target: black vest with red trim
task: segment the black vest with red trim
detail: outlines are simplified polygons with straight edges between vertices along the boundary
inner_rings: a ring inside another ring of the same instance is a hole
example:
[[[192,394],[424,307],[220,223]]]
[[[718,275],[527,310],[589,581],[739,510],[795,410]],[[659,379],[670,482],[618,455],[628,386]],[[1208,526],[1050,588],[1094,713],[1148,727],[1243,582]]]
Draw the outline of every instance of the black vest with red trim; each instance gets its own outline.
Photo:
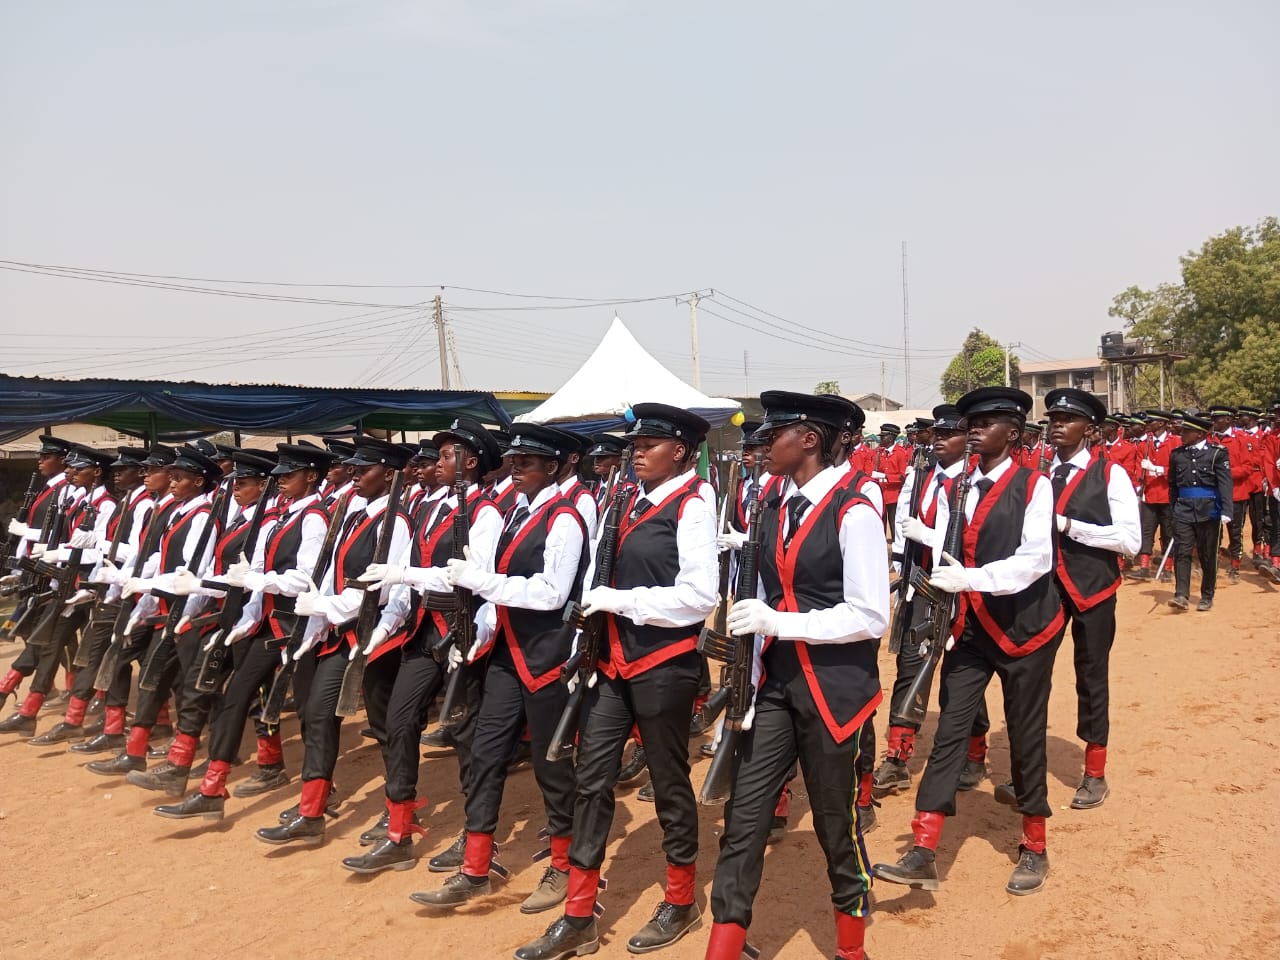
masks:
[[[639,495],[638,488],[630,492],[619,527],[619,541],[610,586],[620,589],[673,586],[680,572],[677,532],[680,516],[686,503],[699,497],[700,479],[696,475],[632,521],[632,510]],[[639,625],[624,617],[609,613],[607,621],[609,648],[602,670],[610,677],[632,678],[668,660],[694,650],[702,621],[685,626],[667,627],[650,624]]]
[[[445,567],[448,560],[454,556],[454,519],[457,513],[457,507],[447,507],[442,501],[433,501],[431,505],[438,508],[434,515],[419,517],[410,551],[410,566],[422,568]],[[450,630],[445,611],[432,609],[422,603],[422,596],[415,590],[413,594],[413,612],[409,615],[410,633],[416,633],[428,619],[441,638]],[[478,487],[469,492],[467,497],[471,512],[472,528],[483,511],[496,508],[483,489]],[[473,597],[472,615],[478,610],[483,601],[477,597]],[[451,602],[451,598],[440,598],[442,602]]]
[[[513,483],[508,478],[495,485],[490,499],[504,517],[515,504],[517,493]],[[505,490],[499,493],[497,489],[503,483],[507,483]]]
[[[109,539],[114,539],[119,525],[124,523],[124,529],[120,533],[120,543],[125,543],[131,537],[135,511],[138,505],[145,500],[151,499],[151,494],[144,486],[140,485],[131,491],[121,500],[118,508],[114,513],[109,524],[106,534]]]
[[[264,555],[264,572],[282,573],[296,568],[298,555],[302,540],[302,529],[305,517],[309,515],[317,516],[328,524],[329,517],[320,500],[316,500],[291,514],[277,514],[274,522],[263,520],[272,525],[267,528],[268,535]],[[279,639],[287,635],[284,626],[271,619],[274,613],[293,613],[296,597],[263,592],[263,617],[269,620],[273,634]]]
[[[365,513],[345,535],[337,546],[333,566],[333,592],[335,596],[342,594],[346,580],[360,576],[373,560],[378,537],[385,522],[386,504],[374,514]],[[319,653],[326,654],[342,646],[353,647],[360,641],[356,634],[357,617],[334,628],[335,639],[330,639]],[[368,656],[371,662],[393,651],[398,651],[409,635],[403,628]],[[397,510],[396,522],[408,524],[404,515]]]
[[[210,505],[206,502],[176,518],[161,537],[159,546],[160,558],[159,573],[171,573],[186,562],[184,555],[185,544],[196,516],[207,516],[210,512]],[[198,563],[201,558],[192,557],[192,563]],[[175,504],[175,511],[181,504]],[[166,523],[170,514],[166,513]]]
[[[37,495],[34,501],[26,524],[35,531],[43,526],[50,508],[55,506],[63,488],[67,482],[64,476],[60,476],[53,485],[43,487]]]
[[[1065,616],[1051,571],[1042,576],[1025,589],[1014,594],[999,596],[971,591],[960,593],[960,614],[953,627],[953,636],[959,638],[970,614],[977,618],[974,626],[984,632],[1007,654],[1015,657],[1027,655],[1047,643],[1062,632]],[[972,519],[964,527],[964,566],[976,567],[1012,556],[1020,545],[1025,514],[1040,473],[1028,467],[1011,465],[977,505]],[[977,497],[977,488],[973,486],[971,496]]]
[[[1121,583],[1118,554],[1113,551],[1084,545],[1055,531],[1055,571],[1059,584],[1079,611],[1088,610],[1115,594]],[[1056,502],[1055,509],[1057,513],[1072,519],[1097,525],[1109,525],[1113,522],[1109,504],[1107,478],[1110,469],[1123,469],[1119,465],[1111,464],[1104,457],[1095,455],[1087,468],[1075,471]]]
[[[573,633],[565,628],[562,609],[542,611],[499,605],[497,609],[498,623],[522,682],[531,693],[557,680],[560,666],[569,658]],[[501,549],[496,560],[496,572],[504,575],[527,577],[544,571],[546,540],[553,524],[559,517],[570,516],[582,532],[582,545],[570,598],[578,598],[588,563],[588,543],[585,524],[572,501],[560,494],[544,503],[508,542],[505,537],[498,543]]]
[[[853,485],[841,479],[818,504],[811,506],[789,542],[784,547],[786,514],[779,497],[771,497],[762,520],[760,575],[768,605],[779,611],[806,612],[831,608],[845,602],[843,557],[838,535],[847,510],[862,508],[877,512],[874,504]],[[855,735],[883,697],[878,676],[877,643],[865,641],[825,644],[767,638],[763,659],[765,676],[786,684],[801,673],[829,733],[838,744]]]

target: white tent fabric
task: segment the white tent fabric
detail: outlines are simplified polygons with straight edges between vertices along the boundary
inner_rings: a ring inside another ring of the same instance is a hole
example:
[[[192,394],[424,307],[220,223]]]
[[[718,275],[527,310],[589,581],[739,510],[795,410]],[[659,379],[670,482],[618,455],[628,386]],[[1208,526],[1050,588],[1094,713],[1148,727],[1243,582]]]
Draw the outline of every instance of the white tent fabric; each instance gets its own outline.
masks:
[[[516,421],[538,423],[608,420],[622,418],[633,403],[660,402],[696,412],[716,427],[725,424],[740,409],[738,401],[707,396],[679,379],[643,348],[616,314],[611,326],[592,354],[562,387],[536,408],[516,417]]]

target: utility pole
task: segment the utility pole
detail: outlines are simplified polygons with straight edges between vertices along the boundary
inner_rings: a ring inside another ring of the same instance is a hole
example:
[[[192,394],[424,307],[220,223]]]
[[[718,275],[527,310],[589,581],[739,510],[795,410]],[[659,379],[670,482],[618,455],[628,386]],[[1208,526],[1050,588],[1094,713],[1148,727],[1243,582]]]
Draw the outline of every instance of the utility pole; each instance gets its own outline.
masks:
[[[881,368],[880,393],[880,409],[883,413],[886,409],[886,403],[885,392],[886,388],[885,381],[885,370],[886,366],[884,361],[881,361]]]
[[[904,372],[904,406],[910,410],[911,404],[910,390],[911,386],[910,349],[909,342],[909,305],[907,271],[907,259],[906,240],[901,243],[902,259],[903,316]]]
[[[687,301],[677,298],[677,302],[688,302],[690,309],[690,321],[692,368],[693,386],[697,389],[701,390],[700,359],[697,323],[697,305],[700,299],[700,294],[696,292],[689,295]]]
[[[1004,386],[1011,387],[1011,372],[1010,351],[1012,347],[1024,345],[1020,342],[1011,342],[1005,345],[1004,354]]]
[[[442,303],[442,295],[437,294],[434,299],[434,320],[437,335],[442,389],[451,389],[448,366],[448,355]]]
[[[749,368],[748,351],[744,350],[743,353],[743,362],[744,382],[746,395],[750,396],[749,373]]]

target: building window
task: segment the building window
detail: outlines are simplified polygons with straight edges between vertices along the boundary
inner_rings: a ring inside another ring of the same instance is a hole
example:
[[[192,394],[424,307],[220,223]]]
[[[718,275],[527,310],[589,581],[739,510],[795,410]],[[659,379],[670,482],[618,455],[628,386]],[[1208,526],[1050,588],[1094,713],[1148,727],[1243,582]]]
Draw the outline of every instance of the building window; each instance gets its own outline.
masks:
[[[1071,375],[1071,386],[1077,389],[1090,393],[1094,393],[1094,373],[1091,371],[1074,371]]]

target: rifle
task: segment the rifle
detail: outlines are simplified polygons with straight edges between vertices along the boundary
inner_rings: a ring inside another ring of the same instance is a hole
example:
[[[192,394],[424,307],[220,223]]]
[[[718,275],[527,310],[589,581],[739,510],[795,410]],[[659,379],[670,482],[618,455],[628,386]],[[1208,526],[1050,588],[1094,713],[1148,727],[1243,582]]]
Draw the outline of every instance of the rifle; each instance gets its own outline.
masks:
[[[280,717],[297,664],[294,658],[305,637],[308,618],[295,615],[293,625],[284,647],[285,656],[283,665],[277,672],[262,711],[262,722],[273,726],[278,724]],[[323,579],[333,558],[337,538],[346,520],[346,515],[354,492],[354,487],[343,493],[335,503],[327,528],[325,537],[311,574],[313,584]]]
[[[183,618],[189,597],[173,596],[169,603],[169,609],[164,623],[157,636],[153,637],[146,652],[139,677],[138,688],[144,691],[156,690],[176,646],[177,627]],[[216,528],[220,529],[225,523],[230,501],[227,485],[220,484],[214,495],[208,517],[191,557],[194,565],[199,566]]]
[[[131,524],[131,513],[128,509],[132,491],[126,491],[118,503],[120,514],[116,518],[116,524],[106,558],[107,562],[114,566],[120,545],[126,535]],[[118,601],[108,604],[104,599],[109,584],[102,583],[84,582],[80,586],[94,591],[99,596],[85,637],[94,629],[93,625],[107,620],[114,621],[119,605]],[[83,642],[79,645],[73,666],[76,670],[90,668],[92,650],[97,645],[87,642]]]
[[[585,690],[592,683],[598,665],[607,619],[606,613],[598,612],[587,618],[583,616],[583,608],[580,602],[572,601],[565,606],[564,622],[575,627],[574,646],[576,650],[560,669],[560,680],[567,683],[576,676],[577,682],[573,685],[548,747],[547,760],[556,762],[570,755],[575,748]],[[619,539],[620,520],[630,488],[620,480],[625,475],[631,458],[632,447],[624,449],[618,470],[619,481],[615,486],[596,552],[596,562],[592,587],[608,586],[612,579]]]
[[[431,653],[438,662],[444,662],[453,648],[465,658],[474,644],[475,630],[473,615],[473,595],[471,591],[454,587],[452,611],[448,615],[449,629],[445,636],[432,645]],[[459,504],[451,521],[452,553],[453,558],[463,558],[468,547],[471,522],[471,509],[467,497],[467,484],[463,469],[464,460],[455,447],[455,464],[454,493]],[[468,710],[464,697],[466,664],[462,663],[449,673],[440,710],[441,726],[454,727],[459,725],[467,718]]]
[[[121,654],[127,641],[129,624],[138,599],[136,594],[128,598],[120,597],[112,631],[112,637],[101,663],[95,681],[95,689],[105,690],[110,687],[119,664]],[[173,503],[162,509],[157,502],[147,518],[145,530],[140,538],[138,550],[130,570],[130,576],[135,577],[142,571],[148,558],[156,551],[169,516],[176,507]]]
[[[906,600],[911,587],[912,576],[920,566],[923,550],[922,544],[907,539],[904,546],[901,575],[897,585],[898,600],[889,640],[889,653],[897,654],[901,649],[903,640],[913,623],[913,618],[909,611],[911,604]],[[925,488],[930,480],[930,463],[925,449],[922,444],[916,448],[913,464],[913,483],[912,498],[908,506],[909,517],[918,518],[924,505]]]
[[[365,589],[355,627],[356,642],[355,657],[347,664],[335,711],[336,716],[347,717],[356,715],[368,659],[364,649],[374,628],[379,608],[380,590]],[[395,470],[384,514],[384,518],[370,563],[386,564],[400,506],[399,502],[403,479],[403,471]],[[343,587],[367,588],[367,585],[356,580],[348,580]]]
[[[54,638],[57,619],[69,612],[64,609],[76,584],[84,548],[74,547],[71,551],[66,565],[46,564],[48,574],[57,584],[45,614],[27,638],[28,644],[38,649],[49,646]],[[98,511],[94,503],[88,503],[77,529],[81,531],[93,530]]]
[[[11,636],[27,637],[44,605],[54,597],[55,591],[43,588],[48,579],[58,580],[59,569],[56,563],[51,562],[53,553],[61,544],[66,520],[71,504],[71,488],[68,483],[58,488],[56,509],[46,511],[39,538],[37,543],[44,547],[44,552],[50,556],[50,560],[41,560],[29,555],[18,560],[18,567],[22,572],[16,591],[20,599],[25,602],[22,612],[16,616],[10,632]]]
[[[725,717],[719,743],[698,797],[699,803],[713,805],[725,802],[732,791],[732,771],[744,720],[753,703],[755,691],[752,681],[754,636],[731,636],[727,631],[704,627],[699,634],[697,652],[722,663],[718,695],[725,692]],[[762,513],[763,504],[758,465],[753,470],[753,486],[748,507],[748,536],[740,555],[737,594],[741,597],[754,597],[757,592],[760,553],[763,532]]]
[[[703,633],[710,632],[718,636],[727,637],[727,617],[732,601],[730,577],[733,551],[725,550],[719,555],[719,603],[713,615],[713,622],[711,628],[704,628]],[[736,508],[742,478],[740,469],[735,469],[730,476],[721,513],[719,530],[723,533],[729,531],[730,511]],[[701,711],[704,724],[708,726],[713,724],[727,703],[730,690],[723,684],[704,704]],[[758,466],[752,471],[753,485],[758,484],[759,472]]]
[[[220,640],[203,652],[194,688],[201,693],[211,693],[216,690],[229,650],[225,643]],[[216,617],[222,637],[226,636],[235,626],[241,616],[248,591],[242,586],[235,586],[219,582],[217,586],[226,591],[221,608]],[[255,554],[256,546],[264,520],[266,504],[274,493],[277,481],[276,476],[270,476],[255,506],[241,555],[241,561],[251,561]],[[192,622],[193,629],[199,629],[204,618],[198,618]]]
[[[34,504],[37,498],[40,486],[44,479],[38,469],[32,473],[19,510],[15,519],[24,525],[29,522]],[[21,539],[15,535],[9,534],[6,539],[0,558],[0,569],[6,569],[16,554]]]
[[[931,586],[929,577],[922,568],[917,568],[912,577],[912,591],[931,605],[930,619],[919,625],[925,629],[915,631],[912,638],[920,640],[921,667],[893,713],[913,723],[922,723],[927,715],[928,698],[933,676],[942,657],[956,612],[956,595],[935,589]],[[940,563],[943,551],[956,559],[962,556],[963,538],[967,498],[971,489],[973,470],[966,464],[973,449],[970,443],[965,452],[966,465],[952,486],[949,519],[942,548],[935,560]]]

